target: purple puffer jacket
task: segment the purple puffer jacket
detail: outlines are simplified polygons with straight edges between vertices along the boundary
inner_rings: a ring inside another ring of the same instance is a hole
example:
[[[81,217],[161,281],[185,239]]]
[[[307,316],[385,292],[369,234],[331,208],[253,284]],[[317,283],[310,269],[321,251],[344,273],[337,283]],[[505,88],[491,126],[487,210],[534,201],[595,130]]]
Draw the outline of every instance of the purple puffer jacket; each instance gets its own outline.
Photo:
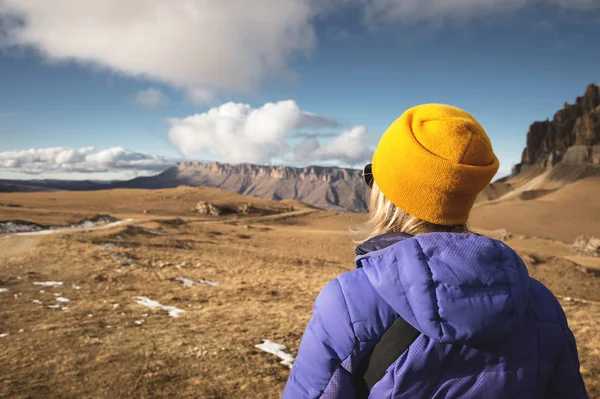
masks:
[[[302,338],[298,355],[283,395],[283,399],[320,398],[355,399],[352,374],[385,332],[400,316],[422,333],[388,370],[385,375],[372,389],[370,398],[565,398],[573,399],[588,398],[580,372],[576,344],[563,311],[553,294],[539,282],[529,277],[525,265],[515,252],[502,242],[474,234],[432,233],[415,237],[398,234],[385,235],[368,242],[358,252],[357,269],[344,274],[327,284],[316,299],[314,313]]]

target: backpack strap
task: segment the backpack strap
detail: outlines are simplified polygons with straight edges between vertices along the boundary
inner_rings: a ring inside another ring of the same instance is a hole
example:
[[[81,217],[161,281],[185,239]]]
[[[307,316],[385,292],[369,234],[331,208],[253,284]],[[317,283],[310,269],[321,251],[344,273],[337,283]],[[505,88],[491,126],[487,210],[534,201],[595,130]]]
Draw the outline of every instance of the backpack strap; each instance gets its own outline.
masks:
[[[385,333],[367,358],[363,360],[355,377],[355,384],[357,399],[368,398],[370,391],[377,382],[382,379],[389,367],[402,355],[421,333],[400,317],[394,323]]]

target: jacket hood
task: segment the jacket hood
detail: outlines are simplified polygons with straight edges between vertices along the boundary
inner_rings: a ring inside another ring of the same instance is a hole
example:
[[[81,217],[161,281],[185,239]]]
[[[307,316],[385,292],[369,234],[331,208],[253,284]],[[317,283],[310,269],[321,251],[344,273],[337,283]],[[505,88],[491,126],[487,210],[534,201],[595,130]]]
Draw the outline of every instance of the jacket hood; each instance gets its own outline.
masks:
[[[386,235],[357,249],[357,265],[362,267],[368,279],[380,296],[404,319],[423,334],[445,343],[482,343],[498,339],[521,327],[528,299],[529,277],[525,265],[516,253],[502,242],[475,234],[445,233],[432,233],[413,237],[402,235],[390,236]],[[368,251],[369,248],[378,248],[374,251]]]

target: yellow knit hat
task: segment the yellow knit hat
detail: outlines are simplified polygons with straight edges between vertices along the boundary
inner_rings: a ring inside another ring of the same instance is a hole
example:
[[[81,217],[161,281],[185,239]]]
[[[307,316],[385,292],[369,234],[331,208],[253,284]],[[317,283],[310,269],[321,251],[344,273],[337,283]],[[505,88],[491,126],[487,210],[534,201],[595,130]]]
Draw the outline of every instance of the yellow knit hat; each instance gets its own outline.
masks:
[[[389,127],[383,135],[374,153],[372,164],[373,178],[384,195],[395,205],[406,212],[428,222],[443,225],[456,225],[466,223],[477,195],[487,186],[498,171],[499,165],[490,140],[482,126],[468,113],[455,107],[439,104],[425,104],[409,109]]]

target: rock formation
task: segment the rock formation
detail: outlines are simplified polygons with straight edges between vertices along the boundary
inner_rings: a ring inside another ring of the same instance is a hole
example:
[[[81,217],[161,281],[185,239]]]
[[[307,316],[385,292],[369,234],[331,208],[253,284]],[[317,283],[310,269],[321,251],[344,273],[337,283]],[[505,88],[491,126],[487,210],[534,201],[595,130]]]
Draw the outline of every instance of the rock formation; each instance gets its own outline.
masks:
[[[570,248],[571,252],[581,255],[600,257],[600,238],[588,236],[582,236],[578,237]]]
[[[522,156],[522,163],[516,167],[515,174],[532,165],[536,165],[544,169],[551,168],[564,159],[569,165],[579,165],[585,163],[600,164],[600,87],[592,83],[587,88],[584,96],[577,98],[574,104],[567,104],[554,115],[553,119],[539,122],[534,122],[531,126],[527,135],[527,145]]]
[[[221,215],[221,209],[218,207],[210,203],[201,201],[202,202],[198,202],[194,210],[199,213],[213,216],[217,216]]]

